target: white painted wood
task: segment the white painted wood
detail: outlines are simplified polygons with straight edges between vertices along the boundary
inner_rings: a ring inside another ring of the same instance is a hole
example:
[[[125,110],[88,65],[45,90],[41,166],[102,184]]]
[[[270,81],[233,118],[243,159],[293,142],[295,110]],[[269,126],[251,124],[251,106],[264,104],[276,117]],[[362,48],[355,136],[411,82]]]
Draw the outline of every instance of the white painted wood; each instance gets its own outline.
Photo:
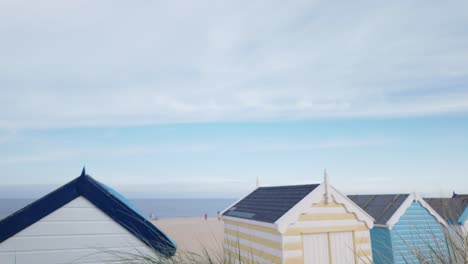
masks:
[[[315,264],[319,263],[328,264],[329,262],[328,233],[321,233],[319,234],[306,234],[303,236],[304,246],[304,264]]]
[[[355,262],[354,245],[352,232],[335,232],[330,233],[330,237],[331,251],[330,249],[333,264],[347,264]]]
[[[95,262],[105,263],[117,261],[121,260],[123,258],[130,258],[130,254],[136,254],[140,251],[147,251],[147,248],[107,248],[106,251],[98,249],[87,249],[65,250],[34,251],[25,252],[16,255],[16,264],[30,264],[34,263],[53,264],[73,264]]]
[[[140,241],[135,239],[133,235],[129,234],[122,234],[98,235],[100,236],[94,235],[73,236],[75,235],[54,236],[21,237],[14,238],[17,252],[24,251],[38,251],[43,250],[66,249],[95,248],[124,247],[141,247],[145,245]]]
[[[294,228],[311,228],[318,227],[316,228],[322,227],[326,227],[345,226],[362,225],[362,222],[360,222],[354,219],[346,219],[344,220],[330,220],[310,221],[300,221],[296,222],[289,227]]]
[[[468,239],[468,220],[464,222],[463,225],[460,226],[461,231],[460,232],[461,236],[466,237],[464,238]],[[464,258],[465,263],[468,263],[468,240],[467,243],[464,243],[462,248],[464,248],[464,254],[465,260]],[[466,208],[465,210],[467,210]]]
[[[80,196],[66,204],[62,207],[69,208],[69,207],[73,208],[95,208],[95,206],[88,200],[84,197]]]
[[[15,264],[15,258],[14,253],[10,252],[0,252],[0,263],[5,264]]]
[[[0,264],[44,264],[77,263],[83,262],[90,263],[112,263],[116,260],[109,257],[118,251],[124,255],[130,252],[136,253],[136,249],[145,254],[153,254],[151,250],[138,239],[84,198],[80,196],[63,207],[58,209],[42,219],[0,244]],[[14,262],[10,262],[13,257]]]
[[[244,227],[236,226],[228,224],[224,224],[224,227],[229,230],[236,232],[238,232],[237,231],[242,233],[247,234],[266,239],[277,242],[281,242],[282,240],[280,235],[275,235],[270,233],[262,232],[257,230],[245,228]]]
[[[62,208],[53,212],[40,220],[43,222],[49,222],[70,221],[112,221],[112,219],[104,213],[94,208],[72,207],[67,208]]]
[[[463,226],[461,225],[455,224],[451,224],[447,229],[451,240],[450,243],[454,245],[454,248],[460,249],[464,249],[466,250],[463,238],[466,238],[466,234],[463,234]],[[457,261],[453,263],[464,263],[463,260],[465,257],[468,258],[468,254],[461,254],[463,253],[459,251],[461,250],[455,250],[454,254]]]
[[[332,214],[345,213],[349,212],[343,207],[312,207],[304,211],[305,214]]]
[[[36,223],[18,233],[16,236],[20,237],[25,236],[46,236],[69,235],[82,235],[105,234],[125,234],[129,232],[121,226],[112,221],[81,221],[59,222],[44,222],[40,221]]]
[[[0,244],[0,253],[3,252],[13,252],[15,250],[16,246],[16,245],[14,241],[15,240],[9,239]]]

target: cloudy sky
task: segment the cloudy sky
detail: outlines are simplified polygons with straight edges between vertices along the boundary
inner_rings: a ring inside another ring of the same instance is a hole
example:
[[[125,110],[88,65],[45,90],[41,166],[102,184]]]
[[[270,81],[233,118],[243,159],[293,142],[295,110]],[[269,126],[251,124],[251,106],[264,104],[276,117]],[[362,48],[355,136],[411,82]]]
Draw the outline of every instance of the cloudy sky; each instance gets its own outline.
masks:
[[[449,195],[451,190],[468,193],[468,1],[393,1],[389,2],[361,1],[335,3],[328,1],[35,1],[2,0],[0,6],[0,196],[28,195],[29,185],[58,186],[79,175],[83,164],[92,176],[132,196],[179,197],[236,197],[254,188],[257,176],[264,185],[309,183],[321,181],[323,168],[327,168],[334,185],[346,192],[419,192],[425,194]]]

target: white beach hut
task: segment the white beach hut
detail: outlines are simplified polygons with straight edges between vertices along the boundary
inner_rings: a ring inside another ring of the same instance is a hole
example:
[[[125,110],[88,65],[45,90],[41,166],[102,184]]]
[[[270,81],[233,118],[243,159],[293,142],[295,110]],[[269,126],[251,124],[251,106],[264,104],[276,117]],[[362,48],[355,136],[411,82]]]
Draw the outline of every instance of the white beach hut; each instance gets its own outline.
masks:
[[[127,259],[126,263],[131,263],[136,259],[132,254],[156,257],[168,257],[175,254],[176,246],[174,242],[144,217],[122,196],[110,188],[86,175],[84,168],[81,176],[13,214],[0,221],[0,264],[32,264],[81,263],[117,263],[113,261]]]
[[[448,225],[448,233],[450,236],[450,243],[451,251],[459,263],[468,263],[468,195],[462,195],[454,193],[452,198],[425,198],[425,201],[433,207],[440,216],[444,218]]]
[[[372,257],[369,231],[373,226],[373,218],[344,195],[330,185],[325,181],[321,184],[297,185],[291,186],[259,187],[249,194],[222,212],[225,238],[224,246],[226,261],[232,263],[281,263],[294,264],[298,263],[317,264],[329,264],[371,263]]]

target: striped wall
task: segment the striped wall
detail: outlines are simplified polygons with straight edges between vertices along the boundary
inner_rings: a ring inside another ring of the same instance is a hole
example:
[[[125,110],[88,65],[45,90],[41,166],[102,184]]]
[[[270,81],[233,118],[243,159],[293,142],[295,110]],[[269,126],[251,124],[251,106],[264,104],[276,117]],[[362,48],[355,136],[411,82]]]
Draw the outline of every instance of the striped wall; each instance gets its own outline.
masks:
[[[370,235],[369,230],[366,225],[346,209],[344,205],[334,202],[327,203],[321,202],[310,206],[298,216],[296,220],[290,224],[284,233],[280,234],[274,225],[255,221],[251,221],[229,217],[224,217],[225,239],[224,244],[226,263],[273,263],[300,264],[304,263],[304,235],[311,234],[322,234],[316,237],[328,238],[315,242],[319,244],[328,243],[325,248],[333,248],[340,243],[336,240],[343,235],[352,236],[352,245],[348,248],[354,252],[349,252],[353,259],[352,262],[341,260],[340,249],[333,252],[324,251],[330,255],[325,259],[331,259],[331,263],[348,263],[364,264],[371,263],[372,257]]]
[[[251,221],[244,221],[240,219],[230,219],[224,219],[224,247],[225,257],[228,263],[282,263],[282,237],[273,224],[269,224]]]
[[[336,233],[345,232],[351,232],[353,239],[353,247],[354,263],[370,263],[372,256],[369,230],[365,224],[357,219],[356,215],[347,211],[344,205],[333,201],[327,203],[323,202],[311,205],[306,211],[301,213],[297,220],[291,223],[284,234],[283,241],[283,245],[284,263],[289,264],[295,264],[304,263],[304,259],[303,244],[304,234],[327,234],[328,239],[324,242],[329,244],[329,258],[331,263],[339,263],[338,259],[333,260],[333,255],[337,258],[337,252],[330,252],[333,247],[333,237],[340,237]]]
[[[442,225],[437,221],[435,217],[431,215],[427,209],[422,206],[419,202],[413,202],[413,203],[400,218],[390,231],[393,252],[394,264],[419,263],[415,254],[423,254],[429,258],[434,250],[440,255],[448,256],[448,248],[446,243],[444,230]]]
[[[43,218],[0,244],[0,264],[32,264],[85,263],[89,264],[98,263],[115,263],[116,257],[114,253],[118,252],[123,254],[118,259],[130,255],[126,253],[135,253],[139,251],[145,254],[151,254],[148,247],[83,197],[79,197]]]

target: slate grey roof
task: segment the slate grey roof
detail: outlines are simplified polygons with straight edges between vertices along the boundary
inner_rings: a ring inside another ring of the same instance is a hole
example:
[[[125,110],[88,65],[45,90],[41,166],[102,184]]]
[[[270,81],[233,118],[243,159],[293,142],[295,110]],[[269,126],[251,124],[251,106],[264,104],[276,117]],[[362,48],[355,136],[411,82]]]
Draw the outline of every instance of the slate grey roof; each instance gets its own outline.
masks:
[[[452,198],[468,199],[468,194],[458,194],[454,192],[453,193]]]
[[[384,195],[348,195],[348,199],[349,198],[375,219],[375,224],[385,225],[387,222],[393,215],[406,199],[410,194],[386,194]]]
[[[448,222],[451,223],[457,222],[461,216],[468,205],[468,199],[464,198],[425,198],[424,200],[443,218]]]
[[[258,188],[246,197],[227,210],[223,215],[233,217],[259,221],[264,222],[273,223],[277,220],[317,187],[320,184],[311,184],[309,185],[281,186],[269,187],[262,187]]]

